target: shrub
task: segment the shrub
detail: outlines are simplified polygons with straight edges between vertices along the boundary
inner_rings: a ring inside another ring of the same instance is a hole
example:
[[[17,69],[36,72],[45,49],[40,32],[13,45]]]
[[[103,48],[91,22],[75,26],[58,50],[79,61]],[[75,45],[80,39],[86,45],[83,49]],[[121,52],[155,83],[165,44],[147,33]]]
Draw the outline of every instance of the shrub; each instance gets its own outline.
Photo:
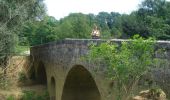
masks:
[[[87,57],[87,58],[93,62],[98,62],[100,65],[100,63],[103,65],[108,66],[107,71],[109,72],[107,72],[110,78],[116,82],[116,90],[117,96],[116,100],[122,100],[123,96],[124,97],[127,99],[133,91],[135,86],[136,86],[140,78],[150,70],[154,63],[152,62],[156,61],[153,59],[154,51],[154,46],[155,42],[152,38],[146,39],[142,38],[138,36],[134,36],[134,38],[129,41],[125,41],[121,43],[122,44],[118,46],[118,45],[111,42],[103,43],[98,46],[94,45],[92,45],[91,49]]]
[[[8,87],[10,83],[9,79],[8,79],[3,75],[1,76],[0,74],[0,89],[6,89],[4,90],[8,89]]]
[[[18,76],[19,75],[18,81],[19,80],[20,82],[24,82],[28,79],[27,78],[24,72],[19,72]]]
[[[35,96],[35,92],[33,91],[23,91],[23,93],[22,100],[36,100]]]
[[[47,91],[43,92],[45,93],[41,95],[35,95],[37,94],[33,91],[23,91],[23,95],[21,100],[49,100],[49,95]]]
[[[7,97],[7,100],[16,100],[13,98],[15,97],[11,95]]]

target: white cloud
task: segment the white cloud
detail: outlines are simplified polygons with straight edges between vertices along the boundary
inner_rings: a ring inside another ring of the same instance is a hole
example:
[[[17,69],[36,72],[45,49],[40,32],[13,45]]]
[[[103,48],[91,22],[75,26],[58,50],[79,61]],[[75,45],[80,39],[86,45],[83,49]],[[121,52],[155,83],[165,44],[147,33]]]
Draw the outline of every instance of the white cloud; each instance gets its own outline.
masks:
[[[113,12],[126,13],[130,13],[132,11],[137,9],[138,5],[143,0],[45,0],[46,6],[47,4],[48,13],[50,16],[54,16],[57,19],[63,18],[63,17],[68,15],[70,13],[81,12],[86,14],[91,13],[97,14],[99,12],[103,11],[110,12],[115,11]]]

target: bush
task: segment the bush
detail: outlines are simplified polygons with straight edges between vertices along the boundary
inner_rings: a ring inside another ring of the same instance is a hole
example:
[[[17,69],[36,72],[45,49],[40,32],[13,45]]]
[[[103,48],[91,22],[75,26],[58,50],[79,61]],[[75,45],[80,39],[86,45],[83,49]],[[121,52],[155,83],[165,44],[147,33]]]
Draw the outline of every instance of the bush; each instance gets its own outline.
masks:
[[[10,84],[9,78],[8,80],[4,75],[0,75],[0,89],[6,89],[4,90],[8,89],[8,87]]]
[[[23,95],[21,100],[49,100],[49,95],[47,91],[43,92],[45,93],[41,95],[35,95],[37,94],[33,91],[23,91]]]
[[[8,100],[15,100],[14,97],[15,96],[10,95],[12,96],[8,96],[7,99]]]
[[[35,92],[31,91],[23,91],[23,93],[22,100],[36,100],[35,96]]]
[[[25,82],[27,79],[27,78],[24,72],[19,72],[19,76],[18,80],[21,82]]]
[[[127,41],[122,42],[121,45],[118,46],[118,45],[111,42],[103,43],[98,46],[94,45],[92,45],[91,49],[88,56],[87,57],[89,61],[90,59],[92,63],[94,62],[98,62],[98,63],[103,65],[108,66],[108,72],[107,72],[110,78],[116,82],[115,90],[117,94],[116,94],[117,99],[115,100],[122,100],[123,97],[128,98],[129,98],[137,84],[140,78],[150,70],[153,65],[155,60],[153,59],[154,51],[154,46],[155,42],[154,40],[150,38],[148,39],[144,39],[138,36],[133,36],[135,37],[131,40],[127,42]]]

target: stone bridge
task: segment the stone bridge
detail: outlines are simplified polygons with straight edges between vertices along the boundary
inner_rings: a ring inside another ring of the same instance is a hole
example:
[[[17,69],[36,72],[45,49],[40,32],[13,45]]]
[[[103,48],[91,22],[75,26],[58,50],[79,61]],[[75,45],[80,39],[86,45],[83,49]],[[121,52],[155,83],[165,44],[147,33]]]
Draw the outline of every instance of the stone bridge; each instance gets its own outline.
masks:
[[[115,92],[112,90],[113,84],[113,82],[108,79],[106,75],[106,70],[107,66],[104,66],[100,67],[96,64],[92,64],[82,59],[82,57],[88,53],[89,48],[89,44],[94,43],[98,43],[105,42],[108,40],[92,39],[65,39],[67,40],[56,41],[58,42],[53,42],[41,45],[35,46],[31,48],[31,56],[33,61],[33,65],[31,69],[32,73],[30,77],[35,77],[39,83],[45,84],[47,85],[51,100],[113,100]],[[167,84],[170,84],[170,80],[169,65],[165,65],[169,67],[168,68],[162,72],[159,70],[155,71],[156,80],[159,82],[162,82],[168,79],[169,79],[166,84],[164,83],[159,83],[166,85],[166,89],[170,90],[170,86]],[[157,42],[157,47],[160,48],[164,48],[165,50],[166,51],[161,54],[155,55],[158,57],[160,56],[169,61],[170,57],[170,42],[166,41],[161,41]],[[119,44],[123,41],[127,41],[125,40],[111,40],[109,41],[115,42]],[[162,76],[166,74],[166,75],[163,79]]]

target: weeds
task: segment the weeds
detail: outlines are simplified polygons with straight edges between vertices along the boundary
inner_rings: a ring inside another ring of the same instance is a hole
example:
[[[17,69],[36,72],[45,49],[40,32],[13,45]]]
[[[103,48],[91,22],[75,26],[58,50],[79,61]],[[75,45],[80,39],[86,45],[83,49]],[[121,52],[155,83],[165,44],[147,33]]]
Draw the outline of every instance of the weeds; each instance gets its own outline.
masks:
[[[23,82],[24,82],[28,79],[27,78],[24,72],[19,72],[18,76],[19,75],[18,81]]]
[[[7,100],[15,100],[14,97],[15,96],[10,95],[8,98],[7,96]]]
[[[23,91],[24,94],[23,95],[21,99],[22,100],[49,100],[49,95],[47,91],[46,91],[41,95],[35,95],[37,94],[33,91]]]
[[[9,80],[2,74],[0,74],[0,89],[7,89],[9,85]]]

